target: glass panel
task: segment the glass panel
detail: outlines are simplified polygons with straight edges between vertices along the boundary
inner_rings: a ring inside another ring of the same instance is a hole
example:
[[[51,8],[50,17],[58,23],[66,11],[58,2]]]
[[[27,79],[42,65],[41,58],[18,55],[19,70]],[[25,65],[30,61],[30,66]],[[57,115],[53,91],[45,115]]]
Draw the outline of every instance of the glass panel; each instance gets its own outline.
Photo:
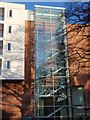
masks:
[[[2,60],[0,58],[0,73],[1,75],[2,64]]]
[[[73,87],[72,90],[72,99],[74,108],[73,106],[73,112],[74,116],[77,116],[78,118],[78,114],[80,116],[81,115],[85,115],[85,111],[84,106],[85,105],[84,100],[84,94],[83,87]]]
[[[11,50],[11,43],[8,43],[8,50]]]
[[[10,69],[10,61],[7,61],[7,69]]]
[[[72,95],[73,101],[73,105],[84,105],[84,98],[83,87],[73,87],[72,89],[73,93],[73,97]],[[77,95],[78,93],[78,97]]]
[[[39,99],[39,103],[38,112],[36,113],[40,113],[37,115],[42,116],[47,116],[54,111],[53,102],[53,98],[51,97],[46,98],[44,97],[45,98],[41,98]]]
[[[3,37],[4,28],[4,24],[0,24],[0,37]]]
[[[12,10],[9,10],[9,17],[12,17]]]
[[[4,8],[0,8],[0,20],[4,20]]]
[[[67,72],[66,63],[66,59],[67,59],[66,55],[67,51],[66,52],[65,38],[64,31],[65,33],[64,21],[63,23],[64,19],[63,18],[59,18],[61,17],[61,13],[63,13],[63,10],[51,8],[47,7],[45,8],[38,6],[36,7],[35,8],[35,23],[34,21],[35,27],[35,69],[35,102],[36,116],[42,116],[59,117],[61,115],[59,114],[66,115],[67,111],[67,109],[64,109],[63,112],[65,114],[60,113],[60,107],[61,109],[62,105],[66,105],[67,98],[66,91],[65,86],[66,88],[66,80],[67,82],[66,75],[66,70]],[[62,34],[60,33],[61,31],[62,33]]]
[[[2,55],[3,51],[3,41],[0,41],[0,55]]]
[[[11,33],[12,31],[12,27],[10,25],[9,28],[8,32]]]

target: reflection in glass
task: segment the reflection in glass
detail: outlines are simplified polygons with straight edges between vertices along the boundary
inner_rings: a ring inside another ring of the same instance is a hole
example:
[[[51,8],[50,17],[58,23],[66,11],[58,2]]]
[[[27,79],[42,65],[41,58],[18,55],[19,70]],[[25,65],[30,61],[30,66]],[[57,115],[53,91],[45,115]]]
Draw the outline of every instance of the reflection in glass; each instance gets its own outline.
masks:
[[[67,42],[65,36],[65,17],[64,13],[65,11],[64,9],[50,8],[48,7],[44,8],[39,6],[35,6],[35,96],[36,100],[35,103],[36,115],[37,117],[44,116],[52,117],[56,117],[60,116],[60,108],[67,103],[66,88],[65,90],[67,78],[66,75],[67,67],[66,63],[67,55],[67,48],[66,50]],[[67,108],[64,108],[64,114],[67,115]]]

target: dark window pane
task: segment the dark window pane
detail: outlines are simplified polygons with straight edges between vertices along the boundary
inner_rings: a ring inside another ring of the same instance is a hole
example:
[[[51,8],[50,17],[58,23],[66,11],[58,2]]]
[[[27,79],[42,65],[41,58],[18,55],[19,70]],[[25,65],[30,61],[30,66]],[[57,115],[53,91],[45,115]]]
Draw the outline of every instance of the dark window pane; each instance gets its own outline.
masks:
[[[8,50],[11,50],[11,43],[8,43]]]
[[[2,60],[0,58],[0,73],[1,75],[2,64]]]
[[[0,24],[0,37],[3,37],[4,29],[4,24]]]
[[[9,28],[9,33],[11,33],[12,29],[11,31],[12,27],[10,25]]]
[[[12,10],[10,10],[9,13],[9,17],[12,17]]]
[[[4,20],[4,8],[0,8],[0,20]]]
[[[10,69],[10,61],[7,61],[7,69]]]

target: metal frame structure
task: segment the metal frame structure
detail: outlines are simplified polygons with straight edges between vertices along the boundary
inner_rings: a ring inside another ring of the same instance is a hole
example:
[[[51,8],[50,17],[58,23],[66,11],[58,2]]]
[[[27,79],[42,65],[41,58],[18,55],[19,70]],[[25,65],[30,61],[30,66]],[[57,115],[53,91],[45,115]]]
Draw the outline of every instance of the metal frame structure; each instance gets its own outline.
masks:
[[[67,107],[62,107],[64,106],[62,105],[66,106],[68,100],[69,100],[70,103],[70,98],[68,99],[67,95],[67,84],[69,84],[69,68],[68,64],[67,45],[66,31],[65,22],[65,9],[63,8],[54,7],[44,6],[40,6],[36,5],[35,8],[35,16],[34,14],[35,26],[35,50],[35,116],[36,114],[37,118],[46,117],[46,116],[54,118],[59,117],[60,119],[60,115],[62,118],[62,112],[61,114],[59,109],[63,108],[62,109],[62,110],[65,114],[66,117],[67,115]]]

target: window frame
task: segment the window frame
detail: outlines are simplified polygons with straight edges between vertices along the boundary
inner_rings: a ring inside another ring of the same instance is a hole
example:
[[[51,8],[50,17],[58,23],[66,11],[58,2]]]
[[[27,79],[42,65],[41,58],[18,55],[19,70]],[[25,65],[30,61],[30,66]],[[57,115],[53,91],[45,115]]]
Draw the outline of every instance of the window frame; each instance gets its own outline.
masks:
[[[0,59],[0,76],[2,73],[2,59]]]
[[[6,69],[9,70],[10,68],[10,60],[7,60],[6,63]]]
[[[11,10],[10,9],[8,15],[11,19],[12,18],[12,14],[14,12]]]
[[[4,7],[0,7],[1,10],[0,11],[1,13],[0,18],[1,16],[0,20],[4,20],[4,15],[5,17],[4,13],[5,15],[5,8]]]
[[[8,29],[8,33],[12,33],[12,26],[9,26]]]
[[[9,52],[10,50],[11,52],[11,42],[10,44],[9,42],[7,47],[9,48],[7,48]]]

